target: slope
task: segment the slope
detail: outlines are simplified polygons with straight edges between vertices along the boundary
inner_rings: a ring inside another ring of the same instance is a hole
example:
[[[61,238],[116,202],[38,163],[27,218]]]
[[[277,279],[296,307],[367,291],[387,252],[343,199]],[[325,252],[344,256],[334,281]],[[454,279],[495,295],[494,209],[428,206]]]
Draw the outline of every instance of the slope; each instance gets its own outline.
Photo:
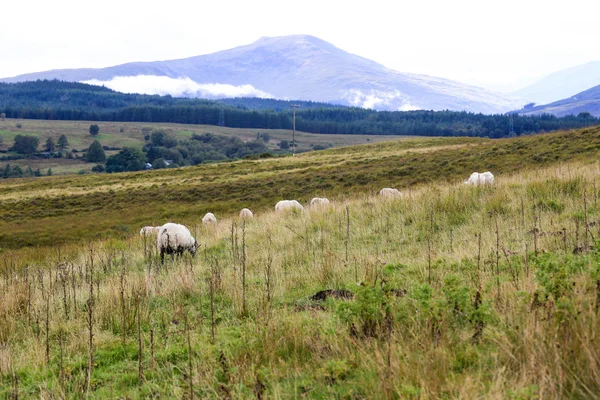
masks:
[[[459,182],[476,170],[491,170],[495,175],[572,160],[595,160],[600,146],[600,127],[581,130],[502,140],[454,138],[409,139],[333,149],[280,159],[247,161],[135,173],[85,176],[53,177],[0,182],[0,244],[6,249],[40,245],[44,246],[102,237],[117,237],[138,231],[141,226],[162,224],[170,220],[190,222],[210,211],[220,217],[235,214],[244,206],[258,212],[271,209],[277,201],[286,198],[294,198],[304,203],[316,196],[336,198],[363,193],[374,193],[383,187],[396,187],[403,190],[434,182]]]
[[[581,113],[589,112],[593,116],[600,117],[600,85],[599,85],[568,98],[548,104],[535,107],[531,107],[520,110],[518,114],[525,115],[530,115],[551,114],[560,117],[568,115],[577,115]]]
[[[600,60],[592,62],[555,72],[531,85],[511,93],[513,95],[536,103],[542,105],[555,102],[575,95],[600,84]]]

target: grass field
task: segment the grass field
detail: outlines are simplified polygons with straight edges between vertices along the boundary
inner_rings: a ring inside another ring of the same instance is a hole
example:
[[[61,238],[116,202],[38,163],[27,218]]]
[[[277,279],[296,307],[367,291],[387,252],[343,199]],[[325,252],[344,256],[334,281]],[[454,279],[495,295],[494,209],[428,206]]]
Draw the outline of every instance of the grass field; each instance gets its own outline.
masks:
[[[189,138],[195,133],[201,134],[209,132],[222,135],[240,137],[243,141],[255,140],[258,133],[269,133],[271,140],[266,144],[270,149],[277,150],[280,140],[286,140],[291,141],[293,131],[283,130],[249,129],[241,129],[202,125],[143,123],[106,122],[30,120],[26,119],[8,119],[0,122],[0,150],[7,150],[13,143],[15,136],[19,134],[34,135],[40,139],[40,146],[43,146],[48,137],[52,137],[56,143],[61,134],[66,134],[70,144],[70,149],[86,150],[96,138],[102,145],[114,148],[131,147],[142,148],[145,143],[142,128],[162,129],[181,140]],[[296,140],[298,144],[298,151],[310,151],[314,145],[337,147],[402,138],[402,136],[313,134],[302,132],[296,132]],[[22,160],[9,162],[12,166],[17,165],[24,167],[31,166],[34,170],[39,167],[44,173],[48,168],[52,168],[54,174],[73,174],[82,171],[90,172],[95,164],[87,163],[82,160],[51,159],[49,160]],[[99,124],[100,132],[95,138],[89,134],[89,124]],[[0,168],[4,168],[7,162],[0,162]],[[21,124],[21,128],[17,128],[17,124]]]
[[[0,396],[11,398],[324,398],[501,398],[524,399],[596,398],[600,396],[600,256],[595,243],[600,236],[599,177],[600,128],[500,141],[457,139],[409,140],[338,149],[277,160],[249,161],[139,174],[55,177],[1,184],[3,232],[15,232],[1,238],[13,247],[1,255],[0,272]],[[186,222],[202,246],[199,254],[159,265],[152,240],[143,241],[136,233],[141,225],[162,223],[168,219]],[[332,207],[282,215],[271,212],[274,199],[293,196],[304,202],[318,194],[334,199]],[[492,187],[468,187],[461,183],[473,169],[494,171],[497,183]],[[383,185],[401,188],[405,198],[388,202],[372,195]],[[233,217],[243,204],[257,211],[257,217],[244,223]],[[203,210],[218,210],[219,225],[201,226]],[[316,292],[328,289],[351,298],[310,299]],[[107,239],[94,239],[93,233],[112,223],[118,226],[105,232]],[[35,246],[23,249],[28,228]]]
[[[450,138],[410,139],[306,153],[294,157],[204,165],[195,167],[124,174],[51,177],[42,179],[8,180],[0,182],[0,249],[16,249],[26,246],[44,246],[83,240],[127,236],[145,225],[158,225],[174,219],[188,223],[208,212],[216,213],[218,218],[235,215],[244,206],[259,212],[270,210],[277,201],[286,198],[295,198],[305,203],[315,196],[324,196],[341,199],[364,193],[374,193],[382,187],[394,187],[407,191],[416,186],[439,182],[453,183],[464,180],[474,170],[489,170],[501,174],[574,160],[596,160],[600,146],[600,128],[590,128],[584,130],[493,141],[484,139]]]

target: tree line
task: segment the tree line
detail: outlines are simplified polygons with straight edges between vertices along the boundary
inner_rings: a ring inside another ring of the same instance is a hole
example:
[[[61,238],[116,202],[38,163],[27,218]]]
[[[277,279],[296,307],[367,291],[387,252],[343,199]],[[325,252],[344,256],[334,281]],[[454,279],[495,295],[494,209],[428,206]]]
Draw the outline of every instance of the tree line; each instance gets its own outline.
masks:
[[[292,114],[288,102],[269,99],[231,99],[220,101],[118,93],[104,87],[57,81],[37,81],[12,84],[0,84],[0,111],[10,118],[62,120],[87,120],[96,121],[200,124],[224,126],[235,128],[292,129]],[[587,113],[558,117],[551,115],[530,116],[512,115],[489,115],[452,111],[378,111],[353,107],[344,107],[319,103],[311,103],[297,111],[296,129],[311,133],[446,136],[473,136],[497,138],[565,129],[571,129],[600,124],[600,120]]]

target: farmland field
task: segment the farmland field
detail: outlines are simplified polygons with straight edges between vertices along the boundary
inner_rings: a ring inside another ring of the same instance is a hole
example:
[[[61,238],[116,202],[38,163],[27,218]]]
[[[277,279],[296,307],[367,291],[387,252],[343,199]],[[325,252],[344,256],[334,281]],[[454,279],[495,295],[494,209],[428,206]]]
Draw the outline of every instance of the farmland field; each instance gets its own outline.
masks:
[[[75,175],[0,182],[0,396],[11,398],[146,398],[150,397],[203,398],[595,398],[600,396],[600,257],[596,242],[599,237],[600,126],[587,129],[511,139],[421,138],[337,148],[285,158],[213,164],[186,168],[111,175]],[[153,240],[138,237],[140,227],[169,221],[185,222],[202,246],[198,254],[159,264]],[[280,215],[271,211],[277,199],[294,198],[304,203],[317,196],[333,199],[332,207]],[[491,170],[497,177],[493,187],[472,187],[461,184],[474,171]],[[396,187],[405,193],[402,199],[386,202],[375,195],[381,187]],[[256,218],[243,222],[235,217],[243,206],[255,210]],[[199,220],[209,210],[220,220],[216,226],[203,226]]]
[[[7,119],[0,122],[0,150],[7,150],[12,145],[15,136],[19,134],[37,136],[42,147],[48,137],[52,137],[56,143],[61,134],[66,135],[70,145],[69,150],[75,149],[81,152],[87,149],[95,139],[103,145],[112,148],[132,147],[141,149],[145,143],[142,128],[161,129],[180,140],[191,138],[194,133],[201,134],[209,132],[226,136],[238,137],[244,141],[255,140],[258,133],[268,133],[272,139],[266,144],[270,150],[277,150],[280,140],[292,140],[292,130],[244,129],[230,128],[215,126],[161,123],[64,121],[20,119]],[[350,135],[316,134],[301,132],[296,132],[296,139],[299,152],[309,151],[315,146],[336,147],[403,138],[403,136],[385,135]],[[28,160],[24,159],[16,161],[0,161],[0,168],[4,168],[7,163],[24,167],[31,166],[34,170],[40,168],[44,173],[47,168],[52,168],[54,175],[78,173],[84,171],[89,173],[95,164],[86,162],[82,160],[51,159]],[[89,124],[98,124],[101,132],[93,138],[89,133]],[[108,151],[107,156],[117,152]]]

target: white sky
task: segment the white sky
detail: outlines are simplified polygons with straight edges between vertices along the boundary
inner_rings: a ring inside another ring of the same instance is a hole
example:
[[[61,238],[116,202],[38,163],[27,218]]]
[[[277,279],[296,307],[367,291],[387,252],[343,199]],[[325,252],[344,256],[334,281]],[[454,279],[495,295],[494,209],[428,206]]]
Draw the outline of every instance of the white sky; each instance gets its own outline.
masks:
[[[502,1],[480,0],[395,0],[344,1],[316,0],[292,1],[270,0],[168,1],[106,0],[94,2],[67,0],[21,0],[1,2],[0,10],[0,78],[58,68],[103,67],[134,61],[156,61],[204,54],[250,43],[262,36],[278,36],[292,34],[311,34],[345,50],[379,62],[395,70],[432,75],[498,89],[525,84],[560,69],[600,59],[600,0],[506,0]]]

